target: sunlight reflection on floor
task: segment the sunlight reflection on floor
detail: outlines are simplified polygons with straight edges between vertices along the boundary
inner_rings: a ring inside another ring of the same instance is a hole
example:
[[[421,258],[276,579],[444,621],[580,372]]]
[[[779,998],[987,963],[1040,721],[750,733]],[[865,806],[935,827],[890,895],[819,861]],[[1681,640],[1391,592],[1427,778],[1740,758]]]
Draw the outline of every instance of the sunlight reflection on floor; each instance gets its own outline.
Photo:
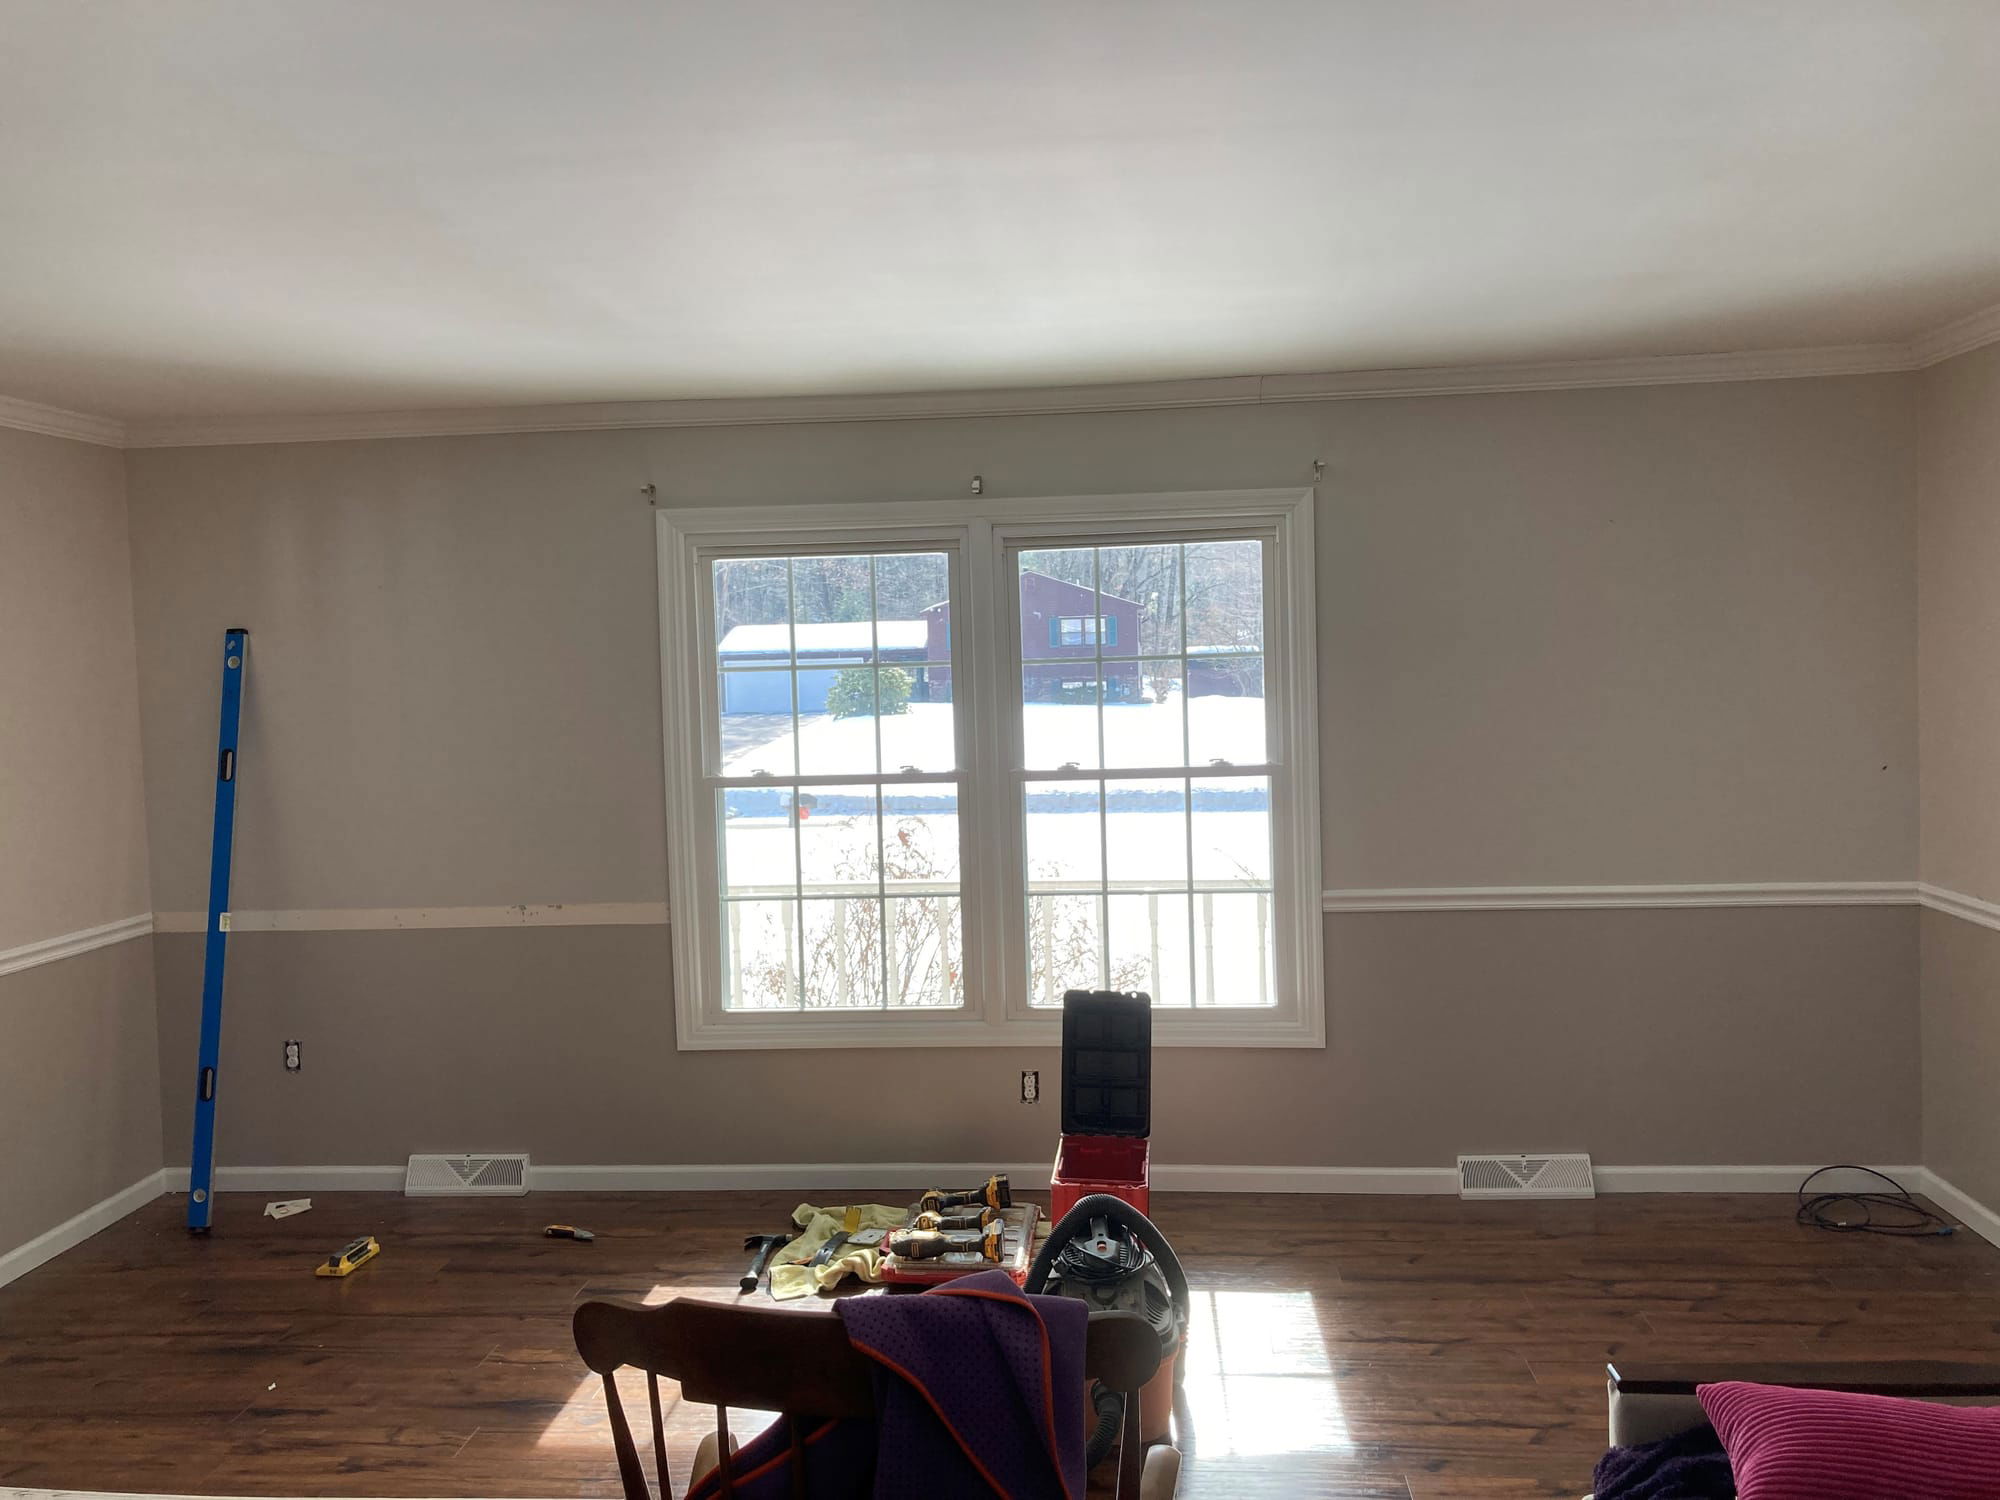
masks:
[[[537,1449],[601,1450],[608,1458],[611,1452],[611,1430],[600,1377],[590,1373],[579,1384],[537,1439]],[[663,1421],[671,1438],[670,1449],[681,1450],[681,1437],[695,1437],[713,1430],[713,1408],[702,1405],[683,1405],[677,1383],[663,1378],[660,1382]],[[650,1420],[645,1375],[630,1367],[619,1370],[617,1380],[621,1403],[641,1449],[647,1449]],[[776,1419],[773,1413],[730,1408],[729,1429],[738,1442],[745,1442]],[[706,1289],[658,1285],[638,1300],[653,1307],[692,1293],[699,1295]],[[709,1293],[709,1300],[724,1300],[720,1293]]]
[[[1339,1454],[1354,1449],[1312,1293],[1303,1291],[1218,1290],[1193,1292],[1183,1383],[1191,1431],[1181,1434],[1182,1447],[1203,1458],[1262,1457],[1294,1453]],[[595,1375],[585,1377],[538,1439],[538,1448],[609,1448],[610,1431],[600,1383]],[[661,1381],[663,1413],[670,1433],[695,1434],[708,1430],[713,1418],[708,1407],[683,1407],[677,1386]],[[648,1416],[644,1376],[629,1368],[619,1373],[621,1400],[643,1448]],[[769,1413],[731,1410],[730,1429],[744,1441],[773,1420]],[[652,1306],[684,1293],[685,1288],[657,1287],[643,1299]]]
[[[1192,1431],[1182,1435],[1183,1446],[1204,1457],[1346,1452],[1354,1449],[1310,1292],[1196,1291],[1193,1295],[1184,1386]]]

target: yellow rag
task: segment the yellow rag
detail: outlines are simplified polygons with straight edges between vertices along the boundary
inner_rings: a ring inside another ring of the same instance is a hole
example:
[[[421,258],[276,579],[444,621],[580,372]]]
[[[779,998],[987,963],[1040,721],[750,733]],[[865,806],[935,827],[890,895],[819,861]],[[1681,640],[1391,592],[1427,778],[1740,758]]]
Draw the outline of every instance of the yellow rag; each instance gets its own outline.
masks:
[[[855,1229],[892,1230],[903,1225],[909,1210],[877,1204],[823,1207],[802,1204],[794,1211],[793,1222],[802,1228],[800,1234],[772,1256],[769,1288],[775,1300],[791,1300],[833,1287],[850,1273],[871,1284],[879,1279],[882,1253],[880,1244],[869,1246],[847,1244],[822,1266],[805,1265],[844,1226],[850,1214],[859,1219]]]

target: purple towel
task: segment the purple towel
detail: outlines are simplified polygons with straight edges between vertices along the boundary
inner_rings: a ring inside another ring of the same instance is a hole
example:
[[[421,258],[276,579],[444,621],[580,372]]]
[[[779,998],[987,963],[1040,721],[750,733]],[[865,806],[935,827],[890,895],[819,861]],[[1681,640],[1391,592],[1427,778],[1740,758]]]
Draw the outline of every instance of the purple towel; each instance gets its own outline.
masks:
[[[877,1466],[874,1500],[934,1500],[941,1495],[996,1494],[1006,1500],[1082,1500],[1086,1484],[1083,1363],[1087,1310],[1080,1300],[1026,1295],[1003,1273],[993,1270],[949,1281],[917,1297],[871,1297],[846,1300],[836,1305],[854,1347],[877,1362],[878,1449],[887,1460]]]
[[[995,1495],[1005,1500],[1083,1500],[1086,1482],[1083,1361],[1088,1311],[1080,1300],[1025,1295],[1004,1272],[980,1272],[935,1287],[920,1296],[870,1296],[835,1303],[853,1347],[875,1362],[876,1419],[820,1423],[804,1431],[808,1494],[816,1500],[918,1500]],[[788,1420],[782,1418],[739,1449],[734,1464],[738,1500],[785,1500],[792,1494]],[[721,1492],[713,1472],[690,1487],[688,1500],[709,1500]]]
[[[827,1421],[806,1426],[803,1437],[807,1494],[814,1500],[866,1500],[870,1496],[877,1454],[875,1424],[867,1420]],[[791,1500],[792,1491],[789,1417],[782,1416],[743,1445],[734,1454],[734,1495],[737,1500]],[[714,1500],[723,1494],[719,1468],[695,1479],[687,1491],[687,1500]]]
[[[1651,1443],[1610,1449],[1598,1463],[1594,1472],[1595,1500],[1730,1500],[1736,1493],[1728,1461],[1714,1428],[1705,1423],[1694,1429]]]

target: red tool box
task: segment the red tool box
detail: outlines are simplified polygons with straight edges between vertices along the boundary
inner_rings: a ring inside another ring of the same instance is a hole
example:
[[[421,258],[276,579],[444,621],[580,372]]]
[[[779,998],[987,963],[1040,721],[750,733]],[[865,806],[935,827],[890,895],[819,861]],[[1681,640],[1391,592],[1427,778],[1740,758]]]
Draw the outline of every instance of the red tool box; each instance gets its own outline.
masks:
[[[1060,1140],[1051,1179],[1051,1218],[1057,1222],[1082,1197],[1097,1193],[1112,1194],[1145,1214],[1149,1212],[1151,1005],[1145,994],[1071,990],[1064,999]]]

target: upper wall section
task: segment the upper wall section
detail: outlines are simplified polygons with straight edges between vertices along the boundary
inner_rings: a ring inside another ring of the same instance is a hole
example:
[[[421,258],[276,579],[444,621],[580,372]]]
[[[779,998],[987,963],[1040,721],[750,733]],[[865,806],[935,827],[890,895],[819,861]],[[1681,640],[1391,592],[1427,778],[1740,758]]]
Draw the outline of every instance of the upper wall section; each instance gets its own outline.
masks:
[[[2000,343],[1933,367],[1921,375],[1921,409],[1919,550],[1920,558],[1921,841],[1923,881],[1986,901],[2000,902],[2000,692]]]
[[[1011,418],[551,434],[130,452],[156,906],[173,911],[202,905],[214,728],[213,639],[231,623],[251,627],[235,901],[244,909],[656,901],[665,899],[653,519],[640,486],[655,483],[663,506],[962,496],[976,472],[990,497],[1300,485],[1323,459],[1318,559],[1326,884],[1334,887],[1903,880],[1915,871],[1914,385],[1906,376],[1867,377]]]
[[[123,455],[103,446],[0,428],[0,849],[0,952],[131,917],[150,910]]]

